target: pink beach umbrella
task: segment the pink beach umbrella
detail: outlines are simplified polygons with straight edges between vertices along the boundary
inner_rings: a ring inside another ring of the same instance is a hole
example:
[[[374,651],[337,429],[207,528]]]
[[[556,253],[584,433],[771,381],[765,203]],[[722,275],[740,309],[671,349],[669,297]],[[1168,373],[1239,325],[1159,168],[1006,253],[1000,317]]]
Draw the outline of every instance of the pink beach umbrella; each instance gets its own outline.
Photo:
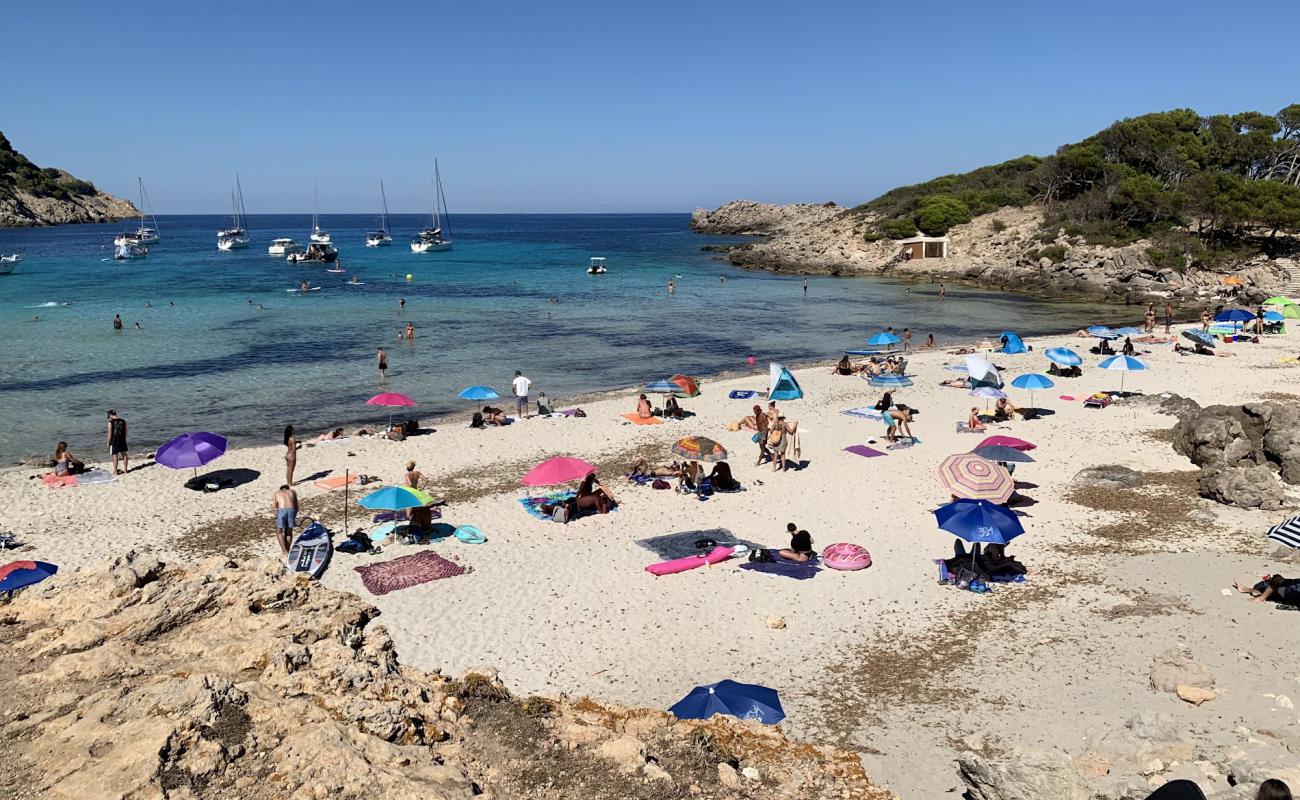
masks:
[[[585,478],[589,474],[598,471],[596,466],[581,459],[569,457],[553,457],[538,464],[523,477],[521,482],[528,486],[541,486],[565,483]]]
[[[410,398],[400,393],[387,392],[378,394],[366,401],[366,404],[371,405],[393,407],[406,407],[415,406],[416,402]],[[392,428],[392,412],[390,411],[388,427]]]
[[[983,447],[999,445],[1006,446],[1024,452],[1036,449],[1036,445],[1019,438],[1002,435],[993,435],[986,438],[977,445],[974,449],[978,449]]]

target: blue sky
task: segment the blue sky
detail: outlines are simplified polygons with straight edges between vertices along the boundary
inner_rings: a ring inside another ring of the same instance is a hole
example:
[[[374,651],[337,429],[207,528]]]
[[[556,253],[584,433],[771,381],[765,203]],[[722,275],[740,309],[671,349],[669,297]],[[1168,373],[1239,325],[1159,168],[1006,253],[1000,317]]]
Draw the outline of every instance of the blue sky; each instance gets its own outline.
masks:
[[[1263,44],[1261,30],[1291,30],[1300,20],[1300,4],[1274,1],[1200,9],[1186,2],[724,2],[286,2],[105,2],[9,0],[5,6],[5,77],[0,83],[0,131],[40,165],[61,166],[115,194],[134,196],[135,176],[143,175],[157,213],[224,212],[234,172],[241,172],[249,213],[309,211],[315,181],[323,212],[372,212],[381,176],[393,211],[425,211],[433,159],[438,156],[452,212],[684,211],[740,197],[775,202],[861,202],[889,188],[1076,141],[1121,117],[1182,106],[1208,113],[1276,109],[1300,99],[1300,68],[1288,48]]]

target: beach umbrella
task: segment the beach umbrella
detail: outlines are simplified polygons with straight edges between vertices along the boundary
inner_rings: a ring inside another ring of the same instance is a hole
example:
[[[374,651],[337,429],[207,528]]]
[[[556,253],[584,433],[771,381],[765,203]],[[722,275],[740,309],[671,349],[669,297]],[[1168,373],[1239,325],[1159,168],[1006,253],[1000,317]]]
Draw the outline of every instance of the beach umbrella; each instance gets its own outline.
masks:
[[[0,592],[7,592],[11,594],[16,591],[44,580],[57,573],[58,569],[56,565],[44,561],[15,561],[0,567]]]
[[[1000,390],[991,386],[982,386],[972,389],[969,393],[970,396],[986,398],[995,398],[999,399],[1004,398],[1008,396]]]
[[[540,486],[566,483],[583,479],[588,475],[597,471],[597,467],[589,462],[574,457],[552,457],[538,464],[529,471],[521,480],[524,485],[533,486]]]
[[[1025,531],[1014,513],[1005,507],[983,500],[960,499],[940,507],[933,512],[941,529],[971,543],[1006,544]]]
[[[697,687],[668,709],[677,719],[699,719],[706,720],[718,713],[744,720],[755,720],[765,724],[777,724],[786,717],[776,690],[758,685],[741,683],[731,680],[724,680],[710,685]]]
[[[358,504],[367,509],[392,511],[420,507],[434,503],[434,499],[426,493],[420,490],[408,487],[390,486],[371,492],[358,500]]]
[[[1284,545],[1295,548],[1300,548],[1300,515],[1289,519],[1269,529],[1267,533],[1268,538],[1275,540]]]
[[[1255,314],[1244,309],[1238,308],[1232,308],[1219,313],[1214,318],[1216,322],[1230,322],[1234,323],[1234,330],[1238,327],[1238,323],[1255,320]]]
[[[404,407],[415,406],[416,402],[410,398],[399,393],[388,392],[377,394],[365,402],[370,405],[393,407]],[[388,425],[390,429],[392,426],[392,413],[390,410]]]
[[[966,370],[973,380],[989,382],[998,385],[1002,384],[999,372],[992,363],[980,356],[970,355],[965,357]]]
[[[224,437],[208,432],[197,432],[183,434],[162,445],[155,453],[155,462],[172,469],[194,468],[197,473],[197,467],[202,466],[218,458],[226,451],[227,441]]]
[[[680,386],[668,380],[659,380],[648,384],[644,387],[643,392],[650,393],[671,394],[680,391]]]
[[[1003,444],[988,444],[982,443],[970,452],[991,461],[1003,464],[1010,463],[1034,463],[1035,459],[1019,448]]]
[[[845,349],[844,354],[851,356],[873,356],[882,354],[884,352],[878,348],[870,348],[866,349]]]
[[[955,497],[976,500],[987,500],[997,503],[1006,503],[1014,492],[1014,482],[1007,470],[992,461],[971,453],[962,453],[949,456],[942,461],[938,468],[941,484]]]
[[[466,387],[458,393],[458,397],[462,399],[474,401],[482,401],[499,399],[500,395],[491,387],[479,385]]]
[[[1123,394],[1124,373],[1131,371],[1139,371],[1147,369],[1146,364],[1135,357],[1120,355],[1109,357],[1100,363],[1099,368],[1104,370],[1121,371],[1121,394]]]
[[[1022,451],[1036,450],[1037,446],[1025,440],[1014,437],[1002,435],[993,435],[987,437],[978,444],[976,449],[989,446],[1001,445],[1013,448]]]
[[[1181,332],[1182,336],[1198,344],[1212,348],[1216,346],[1217,340],[1209,333],[1200,329],[1186,329]]]
[[[1049,348],[1045,353],[1046,357],[1051,361],[1062,366],[1080,366],[1083,362],[1082,357],[1076,352],[1066,347]]]
[[[1300,304],[1289,298],[1282,296],[1275,296],[1264,301],[1262,305],[1275,307],[1285,318],[1296,319],[1300,319]]]
[[[901,339],[897,335],[886,332],[880,332],[870,337],[867,341],[868,345],[874,347],[885,347],[894,345],[900,343]]]
[[[671,452],[677,456],[691,460],[709,462],[724,461],[728,456],[726,449],[720,444],[706,437],[689,436],[678,440],[671,448]]]
[[[1037,373],[1030,373],[1019,376],[1012,381],[1012,386],[1017,388],[1029,390],[1031,393],[1031,406],[1034,406],[1034,391],[1051,388],[1055,383],[1045,375]]]
[[[1096,325],[1086,328],[1088,335],[1096,338],[1113,340],[1119,338],[1120,335],[1115,331],[1105,326]]]
[[[909,377],[901,375],[879,375],[870,378],[870,385],[885,388],[901,388],[913,385],[913,381]]]
[[[1279,322],[1284,321],[1285,317],[1284,314],[1278,311],[1270,310],[1266,310],[1264,313],[1263,320],[1271,322]]]
[[[693,377],[680,374],[677,374],[670,377],[669,382],[675,384],[677,388],[675,394],[682,397],[695,397],[700,394],[700,390],[698,386],[698,381]]]
[[[1130,336],[1139,335],[1143,332],[1139,329],[1134,327],[1122,327],[1114,331],[1119,336]]]
[[[1277,305],[1281,306],[1296,305],[1296,301],[1284,296],[1274,296],[1263,301],[1262,305]]]

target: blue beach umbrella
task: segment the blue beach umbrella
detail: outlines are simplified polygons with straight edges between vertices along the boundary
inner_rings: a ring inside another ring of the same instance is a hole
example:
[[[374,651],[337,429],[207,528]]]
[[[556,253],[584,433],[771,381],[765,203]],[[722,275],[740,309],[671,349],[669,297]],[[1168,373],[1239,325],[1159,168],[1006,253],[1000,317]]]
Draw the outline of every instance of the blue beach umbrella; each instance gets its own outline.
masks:
[[[1209,333],[1198,328],[1186,329],[1181,332],[1182,336],[1198,344],[1212,348],[1216,346],[1217,340]]]
[[[1045,353],[1046,357],[1051,361],[1062,366],[1080,366],[1083,362],[1082,357],[1076,352],[1067,347],[1049,348]]]
[[[404,487],[391,486],[372,492],[358,500],[358,504],[365,508],[373,510],[389,510],[394,511],[403,509],[416,508],[426,505],[428,500],[422,497],[423,493]]]
[[[1134,327],[1122,327],[1114,331],[1120,336],[1127,336],[1140,335],[1142,331]]]
[[[1123,394],[1124,374],[1129,371],[1139,371],[1148,369],[1146,364],[1140,360],[1134,357],[1121,355],[1117,355],[1105,359],[1100,363],[1099,368],[1104,370],[1121,371],[1121,394]]]
[[[647,393],[661,393],[668,394],[680,391],[681,387],[675,383],[667,380],[659,380],[646,385],[643,390]]]
[[[1280,312],[1272,310],[1269,310],[1264,312],[1263,320],[1271,322],[1281,322],[1285,320],[1285,316]]]
[[[1222,322],[1243,322],[1255,319],[1255,314],[1249,311],[1238,308],[1233,308],[1224,311],[1215,316],[1215,321]]]
[[[871,378],[869,383],[873,386],[887,388],[901,388],[913,385],[913,381],[907,376],[895,375],[880,375]]]
[[[1037,373],[1031,373],[1019,376],[1012,381],[1012,386],[1017,388],[1030,390],[1031,394],[1031,406],[1034,406],[1034,391],[1050,388],[1054,386],[1054,382],[1045,375]]]
[[[0,592],[6,592],[10,593],[42,581],[58,572],[58,567],[50,563],[38,561],[16,561],[0,567]]]
[[[1119,338],[1119,334],[1115,331],[1105,326],[1096,325],[1088,327],[1086,331],[1090,337],[1112,340]]]
[[[880,332],[870,337],[867,341],[867,345],[876,347],[887,346],[897,344],[901,341],[899,337],[893,334],[886,332]]]
[[[1025,531],[1016,515],[1008,509],[985,500],[958,499],[933,511],[940,528],[968,542],[1004,545]]]
[[[499,399],[500,395],[493,389],[489,387],[480,385],[467,387],[458,393],[458,397],[466,400],[477,401],[492,400]]]
[[[786,718],[777,691],[764,686],[740,683],[732,680],[724,680],[714,684],[697,687],[671,707],[668,711],[679,719],[709,719],[715,714],[722,714],[745,720],[756,720],[765,724],[775,724]]]

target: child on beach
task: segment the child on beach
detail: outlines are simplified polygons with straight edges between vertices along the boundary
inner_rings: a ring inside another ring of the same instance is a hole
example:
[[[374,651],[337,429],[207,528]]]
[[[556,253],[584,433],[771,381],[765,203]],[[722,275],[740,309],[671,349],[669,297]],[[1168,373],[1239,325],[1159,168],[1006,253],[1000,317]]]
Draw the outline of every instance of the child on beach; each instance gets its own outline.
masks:
[[[967,427],[971,430],[976,431],[983,431],[987,429],[987,425],[985,424],[980,416],[978,407],[971,407],[967,423]]]

